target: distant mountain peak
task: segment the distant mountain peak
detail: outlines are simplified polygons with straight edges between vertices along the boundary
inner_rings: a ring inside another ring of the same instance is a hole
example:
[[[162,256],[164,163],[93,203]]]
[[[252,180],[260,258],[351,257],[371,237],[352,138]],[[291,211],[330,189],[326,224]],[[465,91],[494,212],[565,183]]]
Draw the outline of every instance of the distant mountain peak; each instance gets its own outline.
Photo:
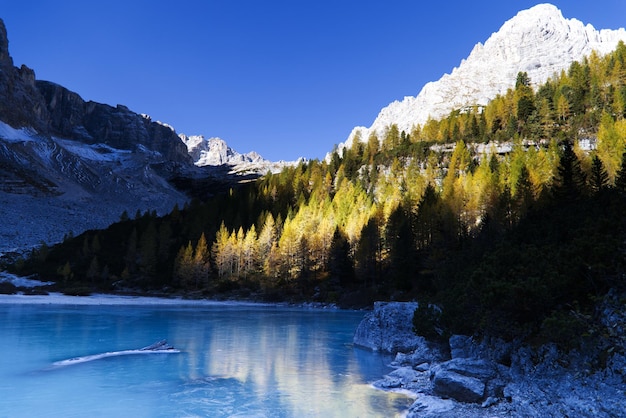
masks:
[[[626,41],[626,31],[622,28],[615,30],[597,30],[590,24],[585,25],[577,19],[566,19],[555,5],[544,3],[520,12],[505,23],[483,43],[476,43],[469,56],[448,74],[444,74],[439,80],[425,84],[417,96],[408,96],[400,101],[395,101],[382,109],[370,127],[355,127],[344,145],[349,146],[359,130],[362,140],[366,142],[371,132],[376,132],[380,139],[389,125],[397,124],[400,131],[410,132],[415,125],[423,125],[429,118],[437,119],[445,116],[452,110],[475,105],[485,105],[499,94],[503,94],[515,84],[517,74],[521,71],[527,72],[531,81],[535,85],[543,83],[549,78],[594,51],[603,54],[611,52],[620,40]]]
[[[244,174],[265,174],[268,172],[276,173],[281,171],[284,167],[296,165],[305,159],[299,159],[295,161],[279,161],[273,162],[265,159],[255,151],[242,154],[236,151],[227,145],[226,141],[218,137],[205,138],[203,135],[192,135],[188,136],[181,133],[179,136],[182,142],[187,146],[188,152],[197,167],[211,166],[230,166],[233,173]]]
[[[210,165],[214,166],[221,165],[235,165],[243,163],[256,163],[265,161],[258,153],[252,152],[241,154],[228,146],[226,142],[220,138],[216,137],[206,138],[202,135],[194,135],[188,136],[184,134],[179,134],[180,138],[187,147],[188,151],[196,166],[205,166]]]

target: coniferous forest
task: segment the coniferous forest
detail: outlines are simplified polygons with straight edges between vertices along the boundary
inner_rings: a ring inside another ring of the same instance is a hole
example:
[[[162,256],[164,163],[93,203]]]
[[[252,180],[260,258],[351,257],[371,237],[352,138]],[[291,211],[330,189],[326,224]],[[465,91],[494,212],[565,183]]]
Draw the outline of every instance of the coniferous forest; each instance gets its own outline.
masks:
[[[626,46],[622,43],[606,57],[593,54],[535,88],[525,73],[518,74],[515,87],[485,105],[456,110],[440,120],[431,120],[407,133],[390,125],[382,137],[355,138],[350,147],[336,150],[324,161],[310,161],[232,188],[210,199],[196,199],[160,218],[153,213],[122,214],[120,221],[105,230],[89,231],[49,247],[44,245],[11,267],[20,274],[37,274],[70,294],[109,291],[179,294],[195,297],[230,297],[272,301],[313,301],[360,308],[378,300],[419,300],[425,308],[418,310],[416,325],[423,332],[475,334],[558,342],[567,346],[569,336],[594,333],[594,304],[611,289],[624,287],[626,179]]]

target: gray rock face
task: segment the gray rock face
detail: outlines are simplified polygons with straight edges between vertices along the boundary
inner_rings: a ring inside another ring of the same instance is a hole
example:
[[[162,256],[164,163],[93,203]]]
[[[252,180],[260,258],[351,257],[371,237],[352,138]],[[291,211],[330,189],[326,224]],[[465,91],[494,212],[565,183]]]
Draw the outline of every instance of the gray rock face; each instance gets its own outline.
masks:
[[[472,358],[456,358],[440,364],[431,369],[432,375],[434,393],[440,396],[454,399],[461,402],[471,402],[475,403],[482,402],[487,396],[501,396],[504,385],[504,380],[500,379],[500,373],[497,365],[487,360]]]
[[[452,358],[462,358],[471,357],[472,353],[471,352],[473,346],[473,342],[471,337],[463,335],[454,335],[449,338],[450,351]]]
[[[192,163],[187,150],[173,130],[138,114],[121,105],[114,107],[94,102],[85,102],[79,95],[51,82],[36,80],[34,71],[27,67],[15,68],[9,52],[9,44],[5,24],[0,19],[0,113],[2,121],[15,128],[30,127],[43,136],[55,136],[84,142],[88,144],[103,143],[115,148],[133,150],[140,145],[150,150],[158,152],[166,159],[181,163]]]
[[[24,65],[19,69],[13,66],[13,60],[9,54],[7,33],[4,22],[0,19],[0,113],[2,120],[10,125],[19,127],[29,126],[41,132],[45,131],[48,113],[41,96],[35,85],[35,76],[33,71]]]
[[[612,418],[624,416],[624,389],[626,385],[626,356],[617,352],[618,348],[612,350],[603,369],[595,370],[590,369],[589,357],[575,352],[568,354],[560,353],[553,344],[535,348],[512,343],[505,343],[496,339],[478,341],[466,336],[452,336],[449,341],[451,358],[444,358],[445,350],[440,352],[440,358],[424,363],[424,351],[419,348],[411,353],[398,353],[392,366],[399,368],[373,384],[377,388],[390,391],[408,391],[414,394],[416,400],[407,412],[407,417],[435,417],[439,418],[474,417],[507,417],[516,416],[533,418],[594,417]],[[624,300],[624,295],[613,293],[600,306],[601,314],[617,320],[611,324],[618,326],[619,318],[623,318],[624,305],[618,306],[618,302]],[[611,339],[619,345],[621,340]]]
[[[86,229],[102,228],[117,220],[124,209],[128,212],[155,210],[160,214],[169,212],[175,204],[182,205],[188,198],[168,181],[176,176],[199,176],[203,174],[196,170],[185,146],[171,128],[131,111],[121,104],[116,107],[93,102],[86,102],[77,94],[54,83],[36,80],[34,71],[25,66],[15,68],[9,52],[9,44],[4,23],[0,19],[0,201],[5,220],[0,226],[0,253],[18,251],[38,245],[43,241],[50,243],[60,240],[69,231],[79,233]]]
[[[450,371],[442,370],[434,375],[433,381],[435,394],[445,398],[451,398],[461,402],[467,402],[478,403],[484,399],[486,384],[477,378],[462,375],[458,373]]]
[[[187,149],[172,129],[131,111],[121,104],[116,107],[94,102],[85,102],[79,95],[51,82],[36,80],[34,71],[25,66],[15,68],[9,52],[5,23],[0,20],[0,114],[1,120],[14,128],[30,127],[43,136],[57,136],[67,139],[81,141],[89,144],[102,143],[118,149],[133,150],[140,145],[149,150],[157,152],[170,161],[192,164],[191,158],[187,153]]]
[[[354,344],[376,351],[382,351],[392,353],[412,351],[419,347],[426,345],[426,340],[422,337],[417,336],[413,331],[412,320],[414,311],[418,306],[416,302],[376,302],[374,306],[374,310],[366,315],[359,325],[355,333],[354,340]]]
[[[42,96],[49,114],[48,125],[52,134],[61,137],[85,142],[89,144],[102,143],[118,149],[134,150],[139,144],[147,149],[158,152],[168,161],[191,164],[192,160],[188,154],[186,146],[181,142],[177,134],[170,128],[161,124],[154,122],[149,118],[131,111],[126,107],[122,105],[115,107],[90,101],[86,102],[77,94],[59,85],[45,81],[37,81],[35,84]]]

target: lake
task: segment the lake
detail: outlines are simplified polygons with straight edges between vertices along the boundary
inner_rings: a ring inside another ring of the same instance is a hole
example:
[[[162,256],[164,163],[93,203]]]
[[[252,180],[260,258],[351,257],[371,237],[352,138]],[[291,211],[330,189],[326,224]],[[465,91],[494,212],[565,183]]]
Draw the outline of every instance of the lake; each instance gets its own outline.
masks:
[[[0,304],[0,417],[306,417],[385,417],[401,415],[412,403],[410,397],[374,390],[369,384],[392,370],[387,365],[392,358],[354,347],[352,341],[353,333],[365,313],[361,312],[239,304],[167,302],[146,304],[139,300],[118,303],[98,302],[83,304],[68,304],[66,297],[63,303],[12,303],[11,299]],[[112,356],[61,366],[53,364],[76,357],[141,348],[163,339],[181,351]]]

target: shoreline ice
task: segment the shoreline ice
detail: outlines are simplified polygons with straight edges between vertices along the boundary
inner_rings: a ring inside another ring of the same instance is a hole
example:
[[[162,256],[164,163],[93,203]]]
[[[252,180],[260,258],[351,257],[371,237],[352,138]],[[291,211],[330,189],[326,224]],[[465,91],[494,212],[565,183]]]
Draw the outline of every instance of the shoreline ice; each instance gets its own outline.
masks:
[[[102,294],[96,294],[89,296],[71,296],[60,293],[52,292],[47,295],[36,295],[14,294],[8,295],[0,294],[0,305],[5,304],[45,304],[50,305],[54,304],[79,305],[160,305],[179,306],[183,305],[194,306],[281,306],[283,305],[258,302],[232,301],[221,301],[205,299],[194,300],[179,298],[170,298],[150,296],[134,296]]]

